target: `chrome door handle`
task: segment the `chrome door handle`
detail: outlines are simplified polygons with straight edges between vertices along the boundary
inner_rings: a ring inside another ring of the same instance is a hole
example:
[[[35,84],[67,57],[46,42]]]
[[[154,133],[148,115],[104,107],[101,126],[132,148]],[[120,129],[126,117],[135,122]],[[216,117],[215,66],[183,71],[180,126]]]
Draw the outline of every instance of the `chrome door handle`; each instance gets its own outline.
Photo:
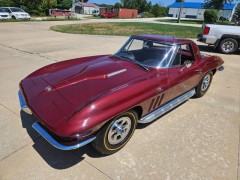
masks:
[[[195,72],[200,73],[202,73],[202,69],[199,69],[195,70]]]

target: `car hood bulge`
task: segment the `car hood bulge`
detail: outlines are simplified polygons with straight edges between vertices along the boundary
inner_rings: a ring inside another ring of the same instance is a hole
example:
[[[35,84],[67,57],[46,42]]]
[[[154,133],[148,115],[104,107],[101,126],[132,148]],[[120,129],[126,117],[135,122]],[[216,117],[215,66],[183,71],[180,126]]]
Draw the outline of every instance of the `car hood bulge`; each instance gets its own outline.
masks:
[[[146,71],[131,63],[130,62],[109,56],[104,56],[96,59],[75,65],[53,72],[46,74],[42,75],[42,79],[46,81],[50,86],[61,94],[71,103],[76,105],[80,108],[90,103],[94,100],[98,98],[114,91],[118,89],[118,87],[126,87],[139,77],[140,79],[142,75],[146,73]]]

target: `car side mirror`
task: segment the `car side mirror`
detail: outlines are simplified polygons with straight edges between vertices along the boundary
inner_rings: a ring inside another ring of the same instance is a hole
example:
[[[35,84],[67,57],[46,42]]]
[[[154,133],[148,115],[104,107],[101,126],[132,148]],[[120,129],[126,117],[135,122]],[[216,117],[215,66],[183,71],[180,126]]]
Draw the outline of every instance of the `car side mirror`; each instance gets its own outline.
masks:
[[[186,68],[187,68],[191,67],[192,63],[190,60],[186,60],[185,62],[184,60],[184,67],[180,70],[182,71]]]
[[[185,63],[184,64],[186,68],[187,68],[191,67],[192,63],[191,61],[187,60],[183,62]]]

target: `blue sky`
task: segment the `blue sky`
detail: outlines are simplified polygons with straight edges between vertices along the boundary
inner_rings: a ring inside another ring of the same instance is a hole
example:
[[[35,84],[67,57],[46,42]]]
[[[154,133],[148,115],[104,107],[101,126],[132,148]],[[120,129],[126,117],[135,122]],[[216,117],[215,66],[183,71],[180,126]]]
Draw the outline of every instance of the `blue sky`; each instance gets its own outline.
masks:
[[[90,0],[87,2],[91,3],[106,4],[115,4],[116,2],[120,2],[120,0]],[[169,5],[175,2],[175,0],[147,0],[152,2],[152,4],[159,3],[160,1],[160,5],[161,3],[164,7],[165,6]],[[204,2],[204,0],[185,0],[185,2]]]

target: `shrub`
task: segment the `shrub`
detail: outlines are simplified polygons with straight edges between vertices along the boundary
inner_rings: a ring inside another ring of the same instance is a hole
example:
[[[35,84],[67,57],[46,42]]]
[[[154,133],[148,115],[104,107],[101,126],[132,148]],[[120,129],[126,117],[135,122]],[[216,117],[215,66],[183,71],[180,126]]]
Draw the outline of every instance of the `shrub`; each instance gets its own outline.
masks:
[[[147,12],[145,14],[144,12],[143,18],[150,18],[155,17],[154,14]]]
[[[215,23],[217,21],[218,11],[216,10],[210,9],[212,10],[205,10],[204,15],[204,21],[208,23]]]

